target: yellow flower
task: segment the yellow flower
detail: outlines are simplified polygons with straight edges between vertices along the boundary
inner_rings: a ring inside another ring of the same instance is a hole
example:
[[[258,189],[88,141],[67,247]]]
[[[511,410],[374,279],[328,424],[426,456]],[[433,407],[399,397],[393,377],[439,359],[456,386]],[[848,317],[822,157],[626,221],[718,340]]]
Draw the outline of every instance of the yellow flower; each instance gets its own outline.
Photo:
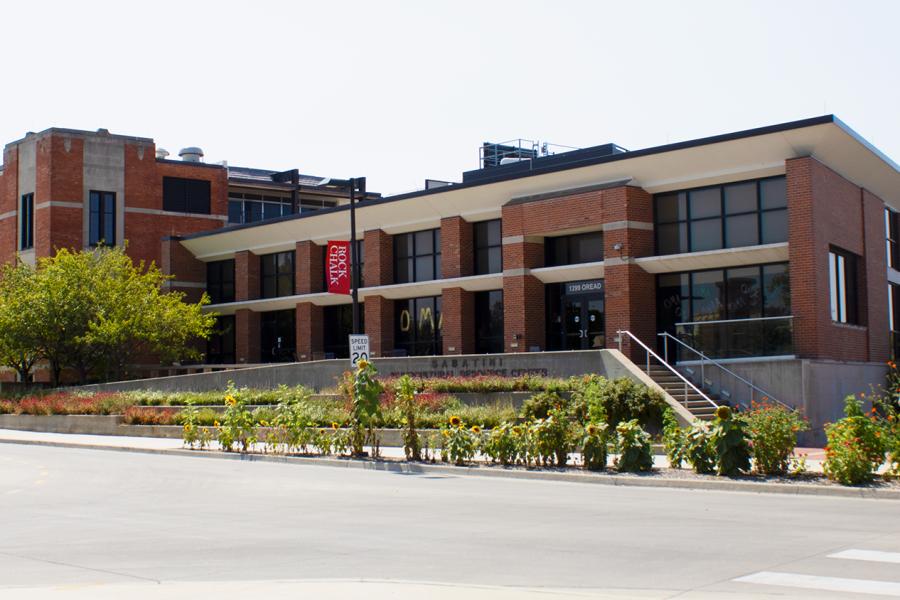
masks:
[[[265,420],[261,420],[260,423],[261,426],[263,427],[267,427],[268,425],[268,424]]]
[[[193,427],[190,423],[186,423],[183,427],[184,431],[188,432],[192,431]]]
[[[444,437],[448,437],[450,436],[450,432],[447,430],[442,430],[442,434]]]
[[[475,425],[471,427],[471,429],[472,433],[479,434],[481,433],[481,429],[479,426]]]
[[[512,428],[512,432],[513,434],[518,436],[519,435],[522,433],[522,428],[519,426],[517,425]]]
[[[332,430],[337,431],[340,427],[340,425],[336,422],[332,422],[331,425]]]
[[[236,399],[232,394],[231,396],[230,394],[225,397],[225,401],[226,405],[230,406],[234,406],[236,403]]]
[[[462,423],[461,418],[455,415],[450,417],[449,422],[450,425],[456,427],[460,427]]]
[[[727,406],[723,405],[716,408],[715,415],[721,420],[728,420],[731,416],[731,409]]]
[[[596,435],[599,431],[599,429],[596,424],[591,423],[587,427],[587,431],[588,435],[592,436]]]
[[[218,428],[220,425],[219,421],[217,420],[214,421],[214,426]]]
[[[360,370],[364,370],[370,365],[369,361],[368,361],[364,359],[360,359],[357,363],[357,368]]]

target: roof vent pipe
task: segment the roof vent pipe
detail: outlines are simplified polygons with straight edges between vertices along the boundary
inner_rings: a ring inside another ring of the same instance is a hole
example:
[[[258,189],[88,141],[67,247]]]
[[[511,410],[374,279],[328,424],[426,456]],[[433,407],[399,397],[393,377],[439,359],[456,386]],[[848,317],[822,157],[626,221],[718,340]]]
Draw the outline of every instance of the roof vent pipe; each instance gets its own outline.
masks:
[[[197,147],[187,147],[179,150],[179,155],[184,162],[201,162],[204,154],[201,148]]]
[[[161,160],[163,160],[167,158],[170,154],[166,149],[162,148],[157,148],[156,153],[156,159]]]

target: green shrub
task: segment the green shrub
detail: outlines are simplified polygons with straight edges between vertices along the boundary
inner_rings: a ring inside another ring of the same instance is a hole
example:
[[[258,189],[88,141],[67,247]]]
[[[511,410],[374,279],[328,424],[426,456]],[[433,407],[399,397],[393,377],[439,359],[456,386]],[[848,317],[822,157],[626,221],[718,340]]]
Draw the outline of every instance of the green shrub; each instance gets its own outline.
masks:
[[[616,468],[622,472],[639,472],[650,471],[653,466],[653,461],[650,442],[650,436],[641,427],[637,418],[619,423],[616,428],[617,438],[616,446],[619,456],[616,461]]]
[[[509,423],[505,423],[486,432],[481,450],[483,454],[489,458],[492,462],[507,466],[515,463],[519,454],[519,450],[521,435],[513,431],[516,426]],[[517,430],[521,430],[520,426]]]
[[[709,474],[715,472],[716,468],[717,459],[715,447],[712,442],[710,430],[708,424],[702,421],[696,420],[686,434],[686,457],[688,462],[696,473],[701,474]]]
[[[751,410],[740,415],[747,424],[752,443],[752,451],[756,469],[759,473],[768,475],[785,474],[789,467],[791,456],[796,445],[798,432],[808,429],[808,424],[797,412],[780,405],[762,404],[754,404]]]
[[[844,410],[846,417],[836,422],[826,425],[825,429],[827,438],[826,457],[823,467],[826,476],[844,485],[857,485],[871,480],[874,474],[885,459],[885,443],[884,434],[874,415],[868,417],[863,414],[861,402],[851,395],[846,397]]]
[[[573,450],[573,425],[563,407],[551,409],[547,417],[543,419],[538,419],[533,422],[530,428],[537,457],[541,464],[547,466],[555,464],[560,467],[564,466],[568,460],[568,454]]]
[[[415,399],[415,388],[412,379],[409,375],[404,375],[398,380],[396,388],[396,401],[402,413],[404,421],[403,435],[404,447],[404,452],[407,460],[421,461],[421,446],[417,428],[418,409]]]
[[[584,467],[589,470],[605,470],[608,458],[608,425],[605,423],[588,423],[584,428],[581,444]]]
[[[567,403],[557,392],[540,392],[527,399],[523,404],[521,410],[521,415],[524,419],[528,420],[547,419],[552,410],[565,407]]]
[[[254,422],[252,416],[239,392],[230,384],[225,396],[226,408],[221,425],[217,427],[218,440],[223,450],[232,451],[236,443],[241,452],[247,452],[256,440]]]
[[[451,462],[457,465],[461,465],[473,459],[476,453],[478,444],[480,431],[476,432],[466,428],[464,422],[457,416],[451,416],[441,433],[442,437],[442,460]]]
[[[610,380],[599,377],[587,384],[585,389],[588,419],[597,420],[602,414],[611,428],[624,421],[637,420],[645,427],[661,427],[662,411],[667,406],[659,392],[625,377]]]
[[[675,413],[671,408],[667,408],[663,413],[663,441],[670,468],[680,469],[683,463],[687,461],[687,447],[688,443],[687,439],[686,432],[679,424]]]
[[[716,411],[716,417],[710,432],[710,438],[716,453],[717,474],[721,476],[733,476],[750,470],[750,461],[751,453],[748,435],[745,424],[741,419],[735,417],[729,407],[724,405],[718,407]]]

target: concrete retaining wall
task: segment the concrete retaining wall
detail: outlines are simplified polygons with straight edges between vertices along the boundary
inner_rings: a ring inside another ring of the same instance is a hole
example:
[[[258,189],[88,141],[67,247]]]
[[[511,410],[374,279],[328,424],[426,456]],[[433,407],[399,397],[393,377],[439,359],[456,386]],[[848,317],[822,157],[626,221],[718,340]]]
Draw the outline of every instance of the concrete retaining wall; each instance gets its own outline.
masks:
[[[621,361],[621,354],[614,350],[585,351],[420,357],[373,359],[380,376],[399,376],[405,374],[426,377],[441,377],[491,375],[510,377],[529,375],[548,377],[565,377],[594,373],[613,378],[632,375]],[[203,373],[83,386],[85,391],[129,391],[133,390],[180,391],[200,391],[223,390],[231,380],[238,387],[268,389],[283,385],[303,385],[318,391],[334,387],[344,371],[350,369],[348,360],[327,360],[301,363],[293,363],[209,373]]]

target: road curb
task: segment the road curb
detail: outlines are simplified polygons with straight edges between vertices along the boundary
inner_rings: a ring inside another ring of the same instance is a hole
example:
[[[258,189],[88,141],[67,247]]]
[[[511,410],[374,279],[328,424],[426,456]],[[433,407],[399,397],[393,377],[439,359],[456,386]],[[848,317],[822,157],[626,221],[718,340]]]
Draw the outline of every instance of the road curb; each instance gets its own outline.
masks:
[[[687,490],[700,490],[791,495],[900,500],[900,490],[816,485],[803,485],[727,480],[691,479],[667,479],[652,475],[614,475],[556,470],[532,470],[519,467],[477,466],[465,466],[385,460],[230,453],[181,449],[148,448],[40,440],[0,439],[0,444],[15,444],[76,449],[97,450],[186,457],[335,467],[414,474],[436,473],[457,476],[495,477],[521,480],[544,481]]]

